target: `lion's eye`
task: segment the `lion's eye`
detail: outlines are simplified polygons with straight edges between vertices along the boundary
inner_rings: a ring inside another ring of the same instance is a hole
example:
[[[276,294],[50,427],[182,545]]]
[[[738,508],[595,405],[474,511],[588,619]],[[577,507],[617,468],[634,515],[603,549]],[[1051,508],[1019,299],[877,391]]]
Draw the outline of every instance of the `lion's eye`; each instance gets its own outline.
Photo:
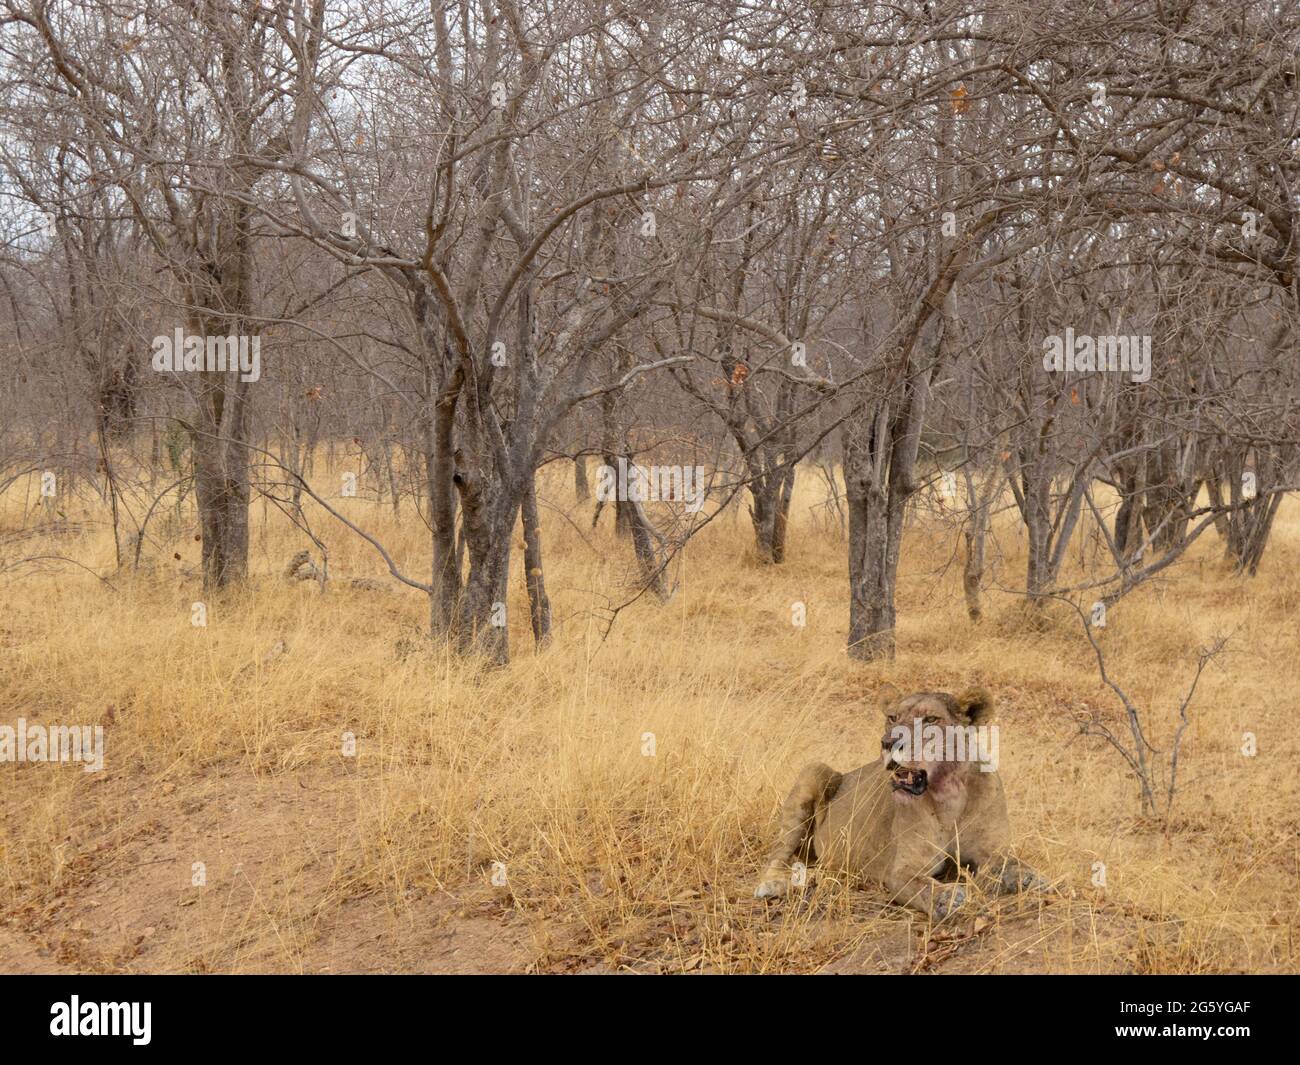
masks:
[[[923,724],[936,724],[938,720],[936,716],[928,716],[923,719]]]

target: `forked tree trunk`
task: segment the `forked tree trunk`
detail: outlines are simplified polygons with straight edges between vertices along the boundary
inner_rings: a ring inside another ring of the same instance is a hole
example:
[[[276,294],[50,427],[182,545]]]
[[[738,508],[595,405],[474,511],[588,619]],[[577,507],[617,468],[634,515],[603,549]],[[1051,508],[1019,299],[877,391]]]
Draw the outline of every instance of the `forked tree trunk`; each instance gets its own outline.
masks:
[[[858,414],[845,423],[843,434],[844,468],[849,519],[849,557],[850,609],[848,647],[850,657],[864,661],[894,658],[896,646],[896,585],[906,507],[917,486],[915,471],[921,435],[927,414],[932,377],[945,356],[945,345],[953,331],[954,299],[952,288],[965,255],[959,249],[949,260],[922,301],[898,357],[897,371],[883,396],[858,408]],[[918,350],[927,362],[919,368]]]
[[[250,384],[241,373],[216,370],[197,373],[197,410],[194,429],[195,485],[201,528],[204,589],[221,588],[246,579],[248,566],[250,482],[249,478]],[[236,196],[193,218],[196,231],[188,237],[193,260],[184,282],[189,300],[191,332],[203,337],[206,350],[208,336],[249,336],[254,309],[253,245],[252,240],[253,192],[258,174],[241,162],[231,169],[228,180]],[[223,51],[224,88],[234,119],[230,146],[232,159],[245,160],[253,152],[251,128],[252,113],[247,104],[248,87],[232,53]]]
[[[1287,483],[1287,474],[1292,464],[1292,447],[1257,447],[1248,454],[1244,451],[1231,451],[1222,456],[1207,481],[1211,503],[1232,508],[1215,517],[1215,527],[1224,540],[1225,558],[1231,562],[1236,573],[1251,576],[1256,574],[1266,548],[1283,493],[1269,490],[1277,485]],[[1254,497],[1245,492],[1243,481],[1248,476],[1254,479]],[[1247,470],[1247,457],[1253,457],[1253,469]]]
[[[632,482],[639,475],[633,457],[604,455],[605,468],[612,471],[627,469],[628,499],[617,498],[613,501],[616,517],[616,531],[630,539],[638,569],[641,586],[650,590],[662,601],[669,598],[663,563],[664,538],[655,527],[640,501],[633,497]],[[598,520],[603,500],[598,500],[593,522],[593,529]]]
[[[896,649],[896,584],[907,501],[916,489],[915,468],[921,429],[928,404],[930,370],[926,370],[892,393],[901,411],[892,417],[887,400],[868,410],[871,417],[846,426],[844,438],[846,494],[849,517],[849,554],[850,608],[848,654],[861,661],[892,660]]]
[[[1091,479],[1085,468],[1071,470],[1071,480],[1062,496],[1053,501],[1053,479],[1049,457],[1032,445],[1020,451],[1019,484],[1012,475],[1010,484],[1027,531],[1026,590],[1030,604],[1041,607],[1047,602],[1061,569],[1069,543],[1077,526],[1085,491]]]
[[[758,557],[761,562],[779,564],[785,559],[789,512],[795,475],[795,466],[780,464],[752,478],[749,487],[751,502],[749,510],[753,526]]]

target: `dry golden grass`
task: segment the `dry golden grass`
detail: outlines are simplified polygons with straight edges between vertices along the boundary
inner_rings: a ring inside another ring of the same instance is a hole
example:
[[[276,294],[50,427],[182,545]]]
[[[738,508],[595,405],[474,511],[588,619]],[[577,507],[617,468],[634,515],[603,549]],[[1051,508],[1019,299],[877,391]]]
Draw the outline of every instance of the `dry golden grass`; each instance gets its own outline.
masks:
[[[410,589],[383,594],[283,582],[278,573],[304,540],[281,515],[255,503],[251,586],[208,602],[208,626],[190,625],[199,582],[178,576],[172,552],[198,567],[192,513],[172,524],[155,574],[118,579],[115,591],[71,565],[23,567],[0,576],[0,722],[107,723],[107,770],[91,775],[70,766],[0,765],[0,970],[181,971],[572,970],[629,967],[646,971],[1294,971],[1300,853],[1295,711],[1300,504],[1287,502],[1259,577],[1240,581],[1224,570],[1211,533],[1166,578],[1114,607],[1102,636],[1110,670],[1146,712],[1152,743],[1166,747],[1199,648],[1224,633],[1232,642],[1202,679],[1183,746],[1180,793],[1168,823],[1139,817],[1137,789],[1114,750],[1079,733],[1075,718],[1092,710],[1118,725],[1121,707],[1099,682],[1090,648],[1073,620],[1028,626],[1019,597],[991,588],[983,626],[966,621],[951,525],[919,512],[909,533],[900,581],[897,662],[864,666],[846,658],[845,545],[810,516],[822,489],[807,475],[797,491],[788,563],[774,568],[754,562],[746,516],[720,516],[684,550],[676,595],[664,606],[638,601],[605,634],[607,607],[627,595],[630,553],[605,519],[595,533],[565,482],[546,478],[545,547],[557,631],[552,648],[533,654],[521,578],[511,584],[512,665],[489,672],[425,640],[426,602]],[[1020,852],[1058,884],[1048,898],[987,901],[939,932],[872,893],[823,882],[806,898],[774,906],[750,898],[779,803],[801,764],[815,757],[848,769],[879,750],[874,690],[886,679],[904,688],[953,689],[978,680],[999,695],[1003,773]],[[59,508],[86,527],[0,547],[3,557],[61,553],[107,574],[114,555],[103,509],[65,500]],[[427,536],[417,516],[372,501],[337,503],[422,576]],[[336,577],[387,575],[369,547],[316,510]],[[1024,568],[1017,518],[1008,512],[997,519],[995,582],[1014,588]],[[0,538],[32,528],[19,486],[0,502]],[[1244,731],[1258,736],[1258,757],[1239,753]],[[790,624],[794,601],[807,604],[807,627]],[[205,862],[207,885],[192,887],[192,862]],[[358,737],[355,758],[340,755],[347,731]],[[1094,862],[1105,862],[1106,889],[1092,885]],[[508,885],[491,885],[494,862],[503,863]],[[289,652],[261,665],[278,639]],[[1085,528],[1071,559],[1092,548]]]

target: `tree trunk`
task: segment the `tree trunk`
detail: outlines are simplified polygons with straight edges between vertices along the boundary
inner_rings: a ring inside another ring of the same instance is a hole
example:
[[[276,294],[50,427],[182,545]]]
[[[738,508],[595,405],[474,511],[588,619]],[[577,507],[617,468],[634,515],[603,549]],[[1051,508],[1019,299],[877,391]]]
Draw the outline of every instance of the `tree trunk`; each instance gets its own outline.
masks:
[[[248,459],[246,447],[248,424],[243,381],[227,385],[206,384],[200,397],[199,426],[194,438],[195,482],[202,541],[201,553],[205,591],[244,581],[247,575],[249,486]]]
[[[509,637],[506,605],[513,527],[520,508],[518,501],[511,505],[494,504],[485,498],[477,477],[458,471],[454,478],[460,494],[466,548],[469,556],[469,570],[457,612],[456,635],[458,648],[464,653],[484,655],[493,665],[502,666],[509,662]],[[506,485],[494,485],[494,491],[507,491]]]
[[[202,540],[201,556],[205,591],[220,588],[245,580],[248,566],[250,490],[248,440],[249,433],[248,384],[239,374],[203,371],[199,376],[196,428],[193,438],[196,492]],[[246,227],[241,226],[242,234],[232,254],[239,262],[226,262],[227,276],[235,291],[226,293],[225,306],[248,310],[249,256]],[[192,321],[191,331],[203,337],[206,346],[208,336],[247,335],[245,319],[196,316]],[[246,212],[240,209],[239,216],[246,223]]]
[[[781,564],[785,558],[789,511],[795,475],[794,465],[785,465],[778,460],[777,464],[756,475],[757,464],[752,468],[749,489],[751,500],[749,510],[754,530],[758,558],[762,563]]]
[[[896,647],[896,588],[906,503],[915,489],[914,473],[921,429],[928,403],[930,371],[924,371],[892,394],[902,409],[896,417],[889,416],[890,403],[882,402],[869,412],[873,417],[846,425],[844,440],[846,494],[849,516],[849,556],[850,606],[848,654],[860,661],[893,660]]]
[[[1001,468],[995,467],[984,474],[984,483],[978,487],[968,467],[963,467],[968,503],[967,525],[964,533],[965,555],[963,570],[963,590],[968,616],[973,623],[980,623],[983,617],[982,597],[987,538],[994,499],[998,496],[1002,483]]]
[[[457,367],[446,387],[439,390],[431,361],[426,365],[425,393],[432,401],[425,434],[425,454],[432,554],[430,610],[430,631],[435,638],[448,635],[456,627],[461,589],[461,563],[457,549],[456,528],[457,497],[454,482],[454,436],[455,414],[464,372]]]
[[[585,502],[590,498],[590,489],[585,455],[577,455],[574,459],[574,476],[576,500],[580,503]]]
[[[896,571],[891,572],[889,565],[888,524],[884,498],[860,472],[861,450],[846,442],[845,453],[846,493],[849,516],[849,536],[848,553],[850,596],[848,650],[849,656],[860,661],[893,660],[896,648],[896,620],[895,605]]]
[[[546,591],[536,490],[535,474],[530,480],[521,508],[525,550],[524,558],[525,580],[529,598],[530,618],[536,647],[540,650],[550,643],[552,621],[551,608]]]

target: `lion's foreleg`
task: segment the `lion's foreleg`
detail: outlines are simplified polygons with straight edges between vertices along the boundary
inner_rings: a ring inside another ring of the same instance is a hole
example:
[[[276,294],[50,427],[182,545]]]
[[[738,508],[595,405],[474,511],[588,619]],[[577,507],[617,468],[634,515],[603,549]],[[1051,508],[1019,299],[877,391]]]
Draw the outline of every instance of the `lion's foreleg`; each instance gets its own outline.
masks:
[[[769,854],[768,864],[754,895],[759,898],[774,897],[786,894],[790,886],[790,863],[798,855],[810,858],[810,843],[818,806],[833,797],[842,775],[819,762],[805,768],[800,774],[792,790],[782,806],[780,816],[780,832],[778,841]]]

